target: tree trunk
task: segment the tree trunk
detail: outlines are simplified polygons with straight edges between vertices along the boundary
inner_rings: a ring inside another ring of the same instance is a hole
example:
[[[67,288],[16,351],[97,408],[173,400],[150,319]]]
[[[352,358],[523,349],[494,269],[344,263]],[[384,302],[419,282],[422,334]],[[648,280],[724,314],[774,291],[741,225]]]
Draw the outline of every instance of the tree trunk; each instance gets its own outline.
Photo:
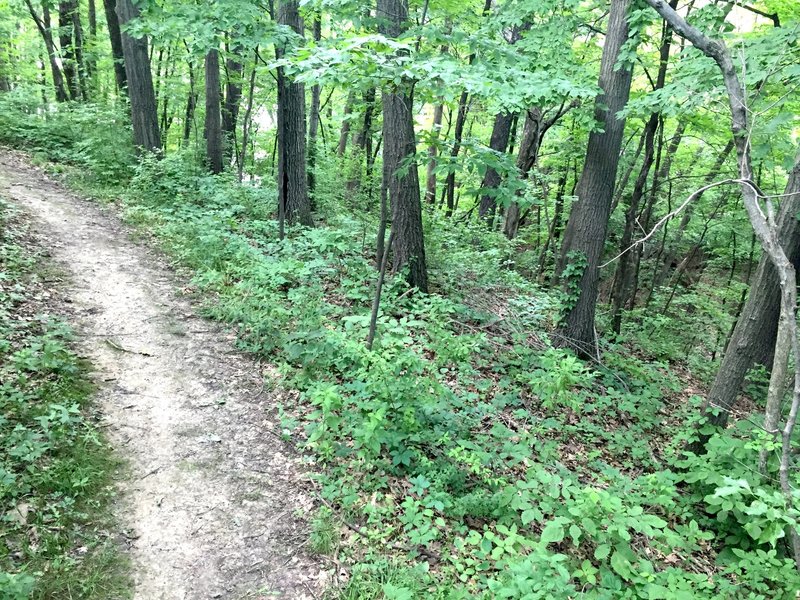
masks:
[[[284,213],[288,222],[310,227],[313,223],[307,185],[306,153],[305,95],[304,84],[288,80],[282,68],[278,72],[278,175],[279,211]],[[278,14],[279,23],[290,27],[299,35],[303,35],[303,27],[299,12],[299,0],[283,0],[279,3]],[[284,55],[286,48],[276,48],[279,59]]]
[[[663,122],[655,111],[647,121],[640,146],[644,148],[644,155],[639,174],[635,182],[629,205],[625,215],[625,224],[620,246],[621,255],[617,266],[612,293],[612,331],[617,334],[621,332],[622,308],[635,299],[641,250],[638,245],[632,252],[628,251],[632,241],[636,225],[640,202],[644,196],[647,182],[654,160],[654,143],[656,134],[660,125],[662,131],[659,141],[663,140]],[[672,31],[668,24],[664,23],[659,54],[659,68],[653,91],[664,89],[672,39]],[[655,192],[658,176],[654,180],[651,198],[655,200]],[[670,6],[676,8],[678,0],[671,0]],[[649,215],[652,211],[652,206],[646,211]],[[677,150],[676,144],[673,150]]]
[[[350,119],[352,111],[352,107],[354,100],[354,93],[350,91],[345,102],[343,119],[337,149],[337,155],[342,158],[345,154],[351,126]]]
[[[594,356],[596,352],[595,319],[599,274],[599,264],[606,236],[625,122],[617,116],[628,100],[632,76],[632,65],[624,64],[616,68],[622,46],[628,39],[627,13],[631,0],[612,0],[611,9],[601,63],[599,85],[602,90],[595,103],[595,121],[603,123],[603,131],[590,134],[584,167],[577,190],[578,200],[573,206],[565,232],[557,271],[570,297],[570,305],[558,329],[558,345],[570,347],[583,356]],[[564,272],[570,266],[583,271],[579,273]]]
[[[238,56],[238,49],[234,49],[231,56],[226,59],[226,79],[224,103],[222,107],[222,120],[221,125],[223,141],[223,161],[224,165],[230,165],[236,144],[236,132],[242,92],[243,65]]]
[[[446,209],[445,216],[451,216],[454,209],[455,177],[456,159],[460,151],[464,126],[466,122],[467,113],[469,109],[468,100],[468,94],[466,90],[460,94],[455,125],[453,143],[450,154],[450,168],[447,175],[444,186],[445,186],[444,192],[446,200]],[[470,57],[472,62],[473,57]]]
[[[371,88],[367,91],[363,93],[362,99],[364,107],[362,125],[355,138],[355,145],[365,152],[367,164],[370,162],[370,158],[372,142],[372,131],[374,116],[376,93],[375,88]]]
[[[244,121],[242,125],[242,141],[240,153],[238,159],[238,180],[241,184],[243,180],[243,175],[247,152],[247,148],[249,141],[249,135],[251,123],[251,118],[253,106],[256,75],[256,67],[257,61],[254,61],[253,68],[251,72],[247,100],[247,104],[244,117]]]
[[[121,33],[119,22],[116,12],[116,0],[103,0],[104,8],[112,53],[116,86],[118,91],[123,94],[127,94],[127,82]]]
[[[408,269],[407,275],[409,284],[427,293],[428,287],[422,220],[422,214],[417,167],[415,160],[416,145],[412,107],[411,82],[403,80],[392,92],[384,91],[382,95],[384,120],[383,131],[385,172],[389,179],[387,187],[391,204],[394,262],[394,270]],[[398,38],[407,28],[408,0],[378,0],[377,7],[381,33],[391,38]]]
[[[557,190],[555,201],[553,218],[550,224],[547,239],[543,247],[539,257],[539,265],[537,273],[537,281],[543,284],[545,270],[548,260],[548,252],[551,246],[555,247],[560,234],[561,222],[563,211],[564,198],[569,168],[569,158],[567,164],[558,181]]]
[[[662,153],[664,141],[664,120],[661,116],[660,133],[654,167],[655,171],[646,205],[638,219],[644,230],[649,231],[653,214],[662,182],[668,180],[673,160],[682,141],[686,126],[686,120],[680,120],[677,125],[675,131],[666,151],[666,155],[662,162]],[[640,269],[644,246],[640,244],[633,249],[633,260],[634,264],[632,288],[628,303],[628,309],[632,310],[635,306],[635,302],[638,294]],[[667,204],[671,207],[672,191],[672,186],[670,182],[666,196]],[[663,242],[666,238],[662,236],[662,243],[655,253],[658,257],[663,251]],[[652,287],[648,292],[645,307],[650,300]],[[667,228],[665,223],[664,236],[666,236]],[[654,261],[658,264],[658,258]]]
[[[317,139],[320,117],[321,86],[317,84],[312,87],[310,111],[308,126],[308,192],[313,202],[316,184],[316,169]],[[313,38],[315,42],[321,41],[321,18],[318,12],[314,18],[312,29]]]
[[[479,207],[479,217],[487,222],[488,228],[492,228],[497,207],[497,190],[501,183],[502,179],[499,173],[494,168],[489,167],[484,176],[481,186],[482,194]],[[489,145],[490,149],[500,154],[504,153],[508,147],[514,114],[500,111],[495,117]]]
[[[85,101],[89,100],[88,79],[84,57],[84,37],[82,24],[80,14],[78,0],[74,0],[71,14],[73,38],[73,43],[80,96]]]
[[[132,120],[135,145],[147,151],[155,151],[161,148],[161,143],[156,102],[148,54],[148,46],[146,38],[135,38],[124,32],[121,35]],[[121,27],[139,15],[139,9],[129,0],[117,0],[116,7],[117,18]]]
[[[61,52],[63,71],[71,99],[77,101],[80,97],[80,86],[76,62],[75,51],[75,46],[73,42],[74,27],[73,26],[73,12],[77,10],[77,0],[62,0],[58,4],[59,38],[59,44]]]
[[[747,299],[736,324],[706,402],[708,407],[719,409],[717,413],[708,412],[708,418],[713,425],[724,427],[727,423],[730,411],[734,407],[744,379],[757,358],[770,356],[775,345],[780,309],[780,297],[778,293],[778,278],[768,256],[764,253],[760,260]],[[777,220],[781,243],[789,259],[796,267],[800,268],[800,223],[797,216],[800,212],[800,158],[795,163],[786,186]]]
[[[205,63],[205,112],[204,135],[206,142],[206,159],[209,170],[215,174],[223,172],[223,137],[221,121],[221,103],[219,53],[217,49],[212,49],[206,54]]]
[[[96,4],[95,0],[88,0],[88,14],[89,36],[90,48],[95,48],[97,37],[97,19]],[[86,72],[90,85],[94,85],[94,79],[96,72],[96,59],[94,51],[92,51],[86,61]]]
[[[644,144],[644,158],[632,192],[630,201],[625,213],[625,223],[619,247],[621,255],[618,260],[612,292],[612,331],[618,335],[621,329],[622,311],[628,296],[633,275],[631,271],[635,266],[630,248],[636,226],[640,202],[643,196],[654,158],[654,139],[659,120],[657,114],[652,114],[647,122],[643,136]]]
[[[527,180],[530,176],[531,171],[536,163],[543,133],[542,112],[540,108],[536,107],[528,110],[526,116],[516,166],[523,180]],[[519,205],[516,201],[512,201],[506,211],[504,225],[504,233],[508,239],[514,239],[517,235],[521,220],[521,211]]]
[[[438,142],[440,135],[444,109],[444,104],[437,104],[434,109],[432,128],[432,141],[428,148],[428,162],[426,174],[426,186],[425,199],[428,204],[434,204],[436,200],[437,179],[435,170],[437,165],[438,147]]]
[[[468,103],[468,92],[464,89],[459,98],[457,115],[455,125],[453,144],[451,148],[450,161],[450,168],[445,183],[444,194],[446,198],[446,210],[445,214],[447,217],[451,216],[455,208],[455,179],[456,159],[460,151],[462,141],[463,131],[471,102]],[[492,4],[492,0],[485,0],[482,12],[484,18],[488,16],[490,12]],[[473,52],[469,57],[468,64],[472,66],[477,55]]]
[[[58,59],[58,55],[53,38],[49,5],[47,0],[42,1],[42,15],[41,19],[32,4],[31,0],[26,0],[26,5],[40,33],[44,42],[51,70],[56,100],[58,102],[66,102],[69,98],[62,71]]]
[[[174,116],[170,114],[169,108],[170,94],[165,91],[161,95],[161,110],[160,129],[162,137],[162,148],[165,154],[167,149],[169,130],[174,119]],[[174,76],[176,61],[174,57],[173,44],[170,44],[167,49],[166,62],[164,77],[167,81]]]
[[[3,50],[0,50],[0,92],[9,92],[11,89],[11,81],[8,69],[2,59]]]
[[[183,146],[187,145],[189,141],[193,123],[197,100],[196,79],[193,58],[189,55],[188,65],[189,81],[189,91],[187,95],[186,106],[184,114],[183,133]]]

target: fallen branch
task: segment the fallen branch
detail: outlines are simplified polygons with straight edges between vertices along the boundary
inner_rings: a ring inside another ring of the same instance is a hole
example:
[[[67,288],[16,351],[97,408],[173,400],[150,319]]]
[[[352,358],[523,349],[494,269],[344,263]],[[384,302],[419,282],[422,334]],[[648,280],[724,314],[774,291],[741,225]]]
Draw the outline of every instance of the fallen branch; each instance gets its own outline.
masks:
[[[104,342],[114,349],[122,352],[141,355],[150,357],[152,354],[145,352],[134,350],[129,349],[122,346],[118,344],[109,338],[105,338]]]

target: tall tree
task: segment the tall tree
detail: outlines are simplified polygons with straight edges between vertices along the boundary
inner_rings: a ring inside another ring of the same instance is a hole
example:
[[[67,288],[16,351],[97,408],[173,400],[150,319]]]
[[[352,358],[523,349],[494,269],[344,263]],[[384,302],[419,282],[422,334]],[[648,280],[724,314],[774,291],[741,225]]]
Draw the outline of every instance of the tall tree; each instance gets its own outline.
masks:
[[[426,174],[426,186],[425,199],[427,203],[434,204],[436,199],[437,181],[436,172],[439,140],[441,129],[444,110],[444,105],[441,103],[437,103],[434,108],[431,136],[431,142],[428,148],[428,162]]]
[[[30,0],[25,0],[27,8],[37,27],[44,42],[50,65],[56,100],[59,102],[64,102],[68,100],[69,96],[64,82],[64,78],[58,58],[58,52],[54,40],[52,29],[49,4],[46,0],[42,2],[42,14],[41,18]]]
[[[706,402],[708,419],[713,425],[724,427],[727,423],[731,409],[734,407],[747,373],[757,360],[770,356],[775,345],[780,307],[778,278],[775,269],[765,253],[759,262],[746,303],[739,316]],[[798,218],[800,211],[800,155],[798,155],[785,189],[777,221],[781,243],[789,259],[800,269],[800,222]]]
[[[622,319],[622,310],[631,296],[636,296],[632,286],[637,263],[628,251],[633,238],[641,201],[644,196],[649,174],[655,159],[655,138],[660,125],[663,133],[663,122],[659,113],[654,111],[647,120],[642,135],[642,145],[644,152],[641,167],[632,191],[625,215],[625,224],[620,242],[621,255],[617,264],[612,293],[612,329],[615,333],[620,334]],[[665,21],[662,25],[662,40],[659,51],[659,67],[655,83],[653,87],[654,91],[663,89],[666,82],[666,76],[672,40],[672,30]],[[677,0],[671,0],[670,4],[673,8],[677,6]]]
[[[150,152],[161,149],[161,141],[158,120],[158,112],[149,61],[147,40],[143,37],[135,37],[123,31],[121,35],[134,136],[135,145]],[[130,21],[139,17],[139,10],[131,0],[117,0],[116,13],[121,29]]]
[[[632,77],[632,66],[626,62],[618,65],[623,46],[628,39],[627,15],[631,0],[612,0],[610,14],[601,62],[599,85],[602,91],[595,102],[595,120],[602,124],[602,130],[590,133],[584,166],[577,189],[578,200],[573,205],[565,231],[557,271],[568,288],[569,306],[558,329],[558,344],[570,347],[582,355],[594,355],[596,347],[595,330],[595,309],[597,298],[600,260],[606,236],[625,122],[618,114],[624,108],[629,96]],[[570,265],[579,272],[567,271]]]
[[[542,112],[540,108],[535,107],[527,111],[516,165],[521,178],[525,180],[529,178],[531,171],[537,160],[543,134],[545,130],[542,120]],[[507,208],[503,227],[506,237],[513,239],[517,235],[521,219],[521,210],[519,205],[515,200]]]
[[[81,94],[78,68],[76,58],[76,45],[74,41],[74,26],[73,15],[77,10],[77,0],[61,0],[58,4],[58,18],[59,26],[58,31],[64,77],[72,100],[78,100]]]
[[[105,16],[110,40],[115,78],[117,89],[121,94],[127,94],[127,82],[121,32],[118,18],[116,12],[116,0],[103,0]]]
[[[386,184],[391,205],[394,270],[408,269],[408,283],[424,292],[428,291],[428,283],[422,222],[422,210],[416,160],[416,145],[412,107],[413,102],[411,81],[403,80],[389,91],[383,90],[382,97],[384,122],[383,127],[384,153],[384,175],[389,178]],[[397,38],[406,30],[408,18],[408,0],[377,0],[377,14],[381,33],[390,38]]]
[[[317,83],[312,88],[309,120],[308,127],[308,187],[309,193],[312,199],[314,198],[314,192],[316,184],[316,166],[317,144],[317,136],[319,127],[320,117],[321,86]],[[312,36],[315,43],[318,43],[321,39],[321,15],[315,14],[312,26]]]
[[[188,144],[192,128],[198,96],[198,92],[196,88],[195,61],[193,57],[187,45],[187,66],[189,78],[189,88],[184,112],[183,131],[182,142],[184,146]]]
[[[497,206],[497,189],[500,185],[502,180],[501,176],[493,167],[489,167],[486,172],[482,181],[481,188],[483,192],[481,196],[479,208],[479,217],[485,220],[491,229]],[[508,112],[500,112],[495,115],[489,146],[495,152],[502,153],[506,151],[509,143],[512,125],[514,118],[513,114]]]
[[[221,100],[219,54],[218,49],[210,49],[206,55],[205,60],[205,94],[206,104],[204,130],[204,134],[206,142],[206,157],[209,169],[213,173],[217,174],[223,171],[223,136],[221,120]]]
[[[454,132],[454,137],[450,155],[450,169],[445,180],[443,194],[446,201],[446,216],[452,215],[455,207],[455,162],[460,150],[462,143],[463,132],[471,102],[468,102],[469,95],[466,89],[462,91],[459,99]],[[492,0],[485,0],[482,13],[484,17],[488,16],[491,10]],[[469,57],[468,61],[469,65],[473,64],[477,55],[473,52]]]
[[[289,79],[281,67],[277,73],[278,85],[278,121],[277,125],[279,213],[290,223],[298,223],[305,226],[313,226],[310,201],[307,185],[306,151],[305,100],[304,84]],[[289,27],[301,37],[303,33],[303,26],[299,11],[299,0],[280,0],[278,8],[278,23]],[[276,47],[276,52],[279,58],[285,55],[287,47]]]
[[[88,11],[87,11],[89,30],[89,43],[90,51],[89,55],[86,59],[86,74],[91,83],[94,78],[96,71],[96,51],[95,51],[97,36],[97,22],[96,5],[95,0],[88,0]]]
[[[351,90],[348,94],[345,104],[343,117],[337,149],[337,155],[342,158],[345,154],[350,133],[352,108],[355,98],[354,92]]]
[[[233,155],[236,139],[236,132],[242,94],[242,82],[244,66],[239,56],[241,49],[235,46],[231,48],[229,44],[228,50],[229,54],[226,59],[226,77],[224,103],[222,109],[223,156],[225,164],[229,164]]]

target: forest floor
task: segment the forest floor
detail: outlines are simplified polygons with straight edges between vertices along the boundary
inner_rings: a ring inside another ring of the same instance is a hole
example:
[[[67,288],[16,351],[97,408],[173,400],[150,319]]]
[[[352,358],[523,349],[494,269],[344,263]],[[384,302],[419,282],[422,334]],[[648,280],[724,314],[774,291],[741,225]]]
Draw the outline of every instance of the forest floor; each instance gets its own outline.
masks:
[[[281,439],[276,408],[279,390],[270,389],[271,366],[251,360],[233,348],[234,336],[194,314],[186,284],[161,255],[133,237],[111,208],[72,195],[19,154],[0,149],[0,192],[29,217],[36,240],[65,275],[58,285],[65,304],[59,308],[75,328],[79,341],[77,350],[91,361],[98,390],[96,403],[117,454],[130,465],[120,473],[117,513],[123,539],[133,563],[136,600],[188,600],[218,598],[317,598],[325,586],[327,572],[304,547],[309,538],[307,518],[314,504],[311,484],[295,451]]]

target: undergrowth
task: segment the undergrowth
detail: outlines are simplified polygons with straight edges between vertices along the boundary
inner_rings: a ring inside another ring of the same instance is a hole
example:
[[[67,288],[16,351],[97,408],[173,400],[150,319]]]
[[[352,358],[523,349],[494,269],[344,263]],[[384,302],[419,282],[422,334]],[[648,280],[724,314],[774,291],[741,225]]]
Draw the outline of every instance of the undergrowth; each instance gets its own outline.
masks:
[[[45,267],[22,241],[24,229],[7,205],[0,203],[0,600],[48,599],[52,598],[93,599],[124,598],[128,588],[124,565],[108,532],[111,523],[109,504],[112,493],[111,474],[118,466],[105,439],[94,423],[90,400],[92,388],[87,379],[87,367],[70,348],[71,334],[67,325],[49,313],[47,304],[50,293],[41,279]]]
[[[560,304],[512,271],[495,267],[508,248],[480,228],[468,225],[428,228],[436,292],[424,297],[406,288],[402,277],[391,278],[386,285],[373,351],[365,348],[375,273],[370,242],[362,244],[362,224],[354,217],[330,214],[325,227],[295,231],[280,243],[271,210],[275,202],[272,190],[235,184],[223,177],[210,177],[177,157],[143,163],[125,200],[128,220],[155,233],[166,249],[195,273],[194,283],[207,299],[205,313],[237,328],[243,348],[279,362],[286,384],[300,391],[297,402],[283,407],[283,431],[300,441],[319,461],[319,494],[351,527],[339,527],[322,511],[315,524],[314,545],[321,551],[340,551],[358,564],[339,596],[346,598],[484,597],[501,598],[791,598],[800,581],[783,544],[786,527],[796,525],[797,511],[786,509],[775,485],[752,469],[760,445],[745,424],[713,439],[710,454],[701,459],[681,452],[695,428],[699,397],[680,398],[681,386],[666,364],[643,362],[618,349],[607,351],[603,364],[588,365],[549,345],[544,334]]]
[[[141,163],[123,198],[127,220],[154,235],[168,253],[191,271],[206,314],[238,330],[241,347],[278,363],[286,386],[299,392],[281,409],[284,435],[299,442],[316,461],[321,508],[312,522],[311,550],[335,554],[351,563],[350,578],[329,596],[354,600],[428,598],[626,598],[663,599],[794,598],[800,582],[786,545],[786,528],[797,526],[797,502],[787,509],[776,482],[776,460],[762,477],[755,468],[759,450],[770,443],[748,419],[711,438],[708,454],[700,458],[682,451],[698,432],[699,397],[690,394],[669,363],[681,349],[683,331],[646,321],[637,335],[654,353],[608,345],[600,363],[585,363],[549,344],[546,333],[568,299],[539,290],[514,268],[515,245],[475,224],[437,222],[428,214],[426,236],[434,292],[423,296],[407,288],[401,275],[388,278],[372,351],[365,347],[375,275],[372,240],[374,197],[362,193],[333,198],[344,186],[331,159],[320,159],[318,202],[323,224],[313,230],[292,229],[288,238],[279,242],[273,213],[276,192],[269,186],[239,185],[227,176],[209,176],[180,154]],[[696,331],[710,327],[713,309],[703,310]]]

